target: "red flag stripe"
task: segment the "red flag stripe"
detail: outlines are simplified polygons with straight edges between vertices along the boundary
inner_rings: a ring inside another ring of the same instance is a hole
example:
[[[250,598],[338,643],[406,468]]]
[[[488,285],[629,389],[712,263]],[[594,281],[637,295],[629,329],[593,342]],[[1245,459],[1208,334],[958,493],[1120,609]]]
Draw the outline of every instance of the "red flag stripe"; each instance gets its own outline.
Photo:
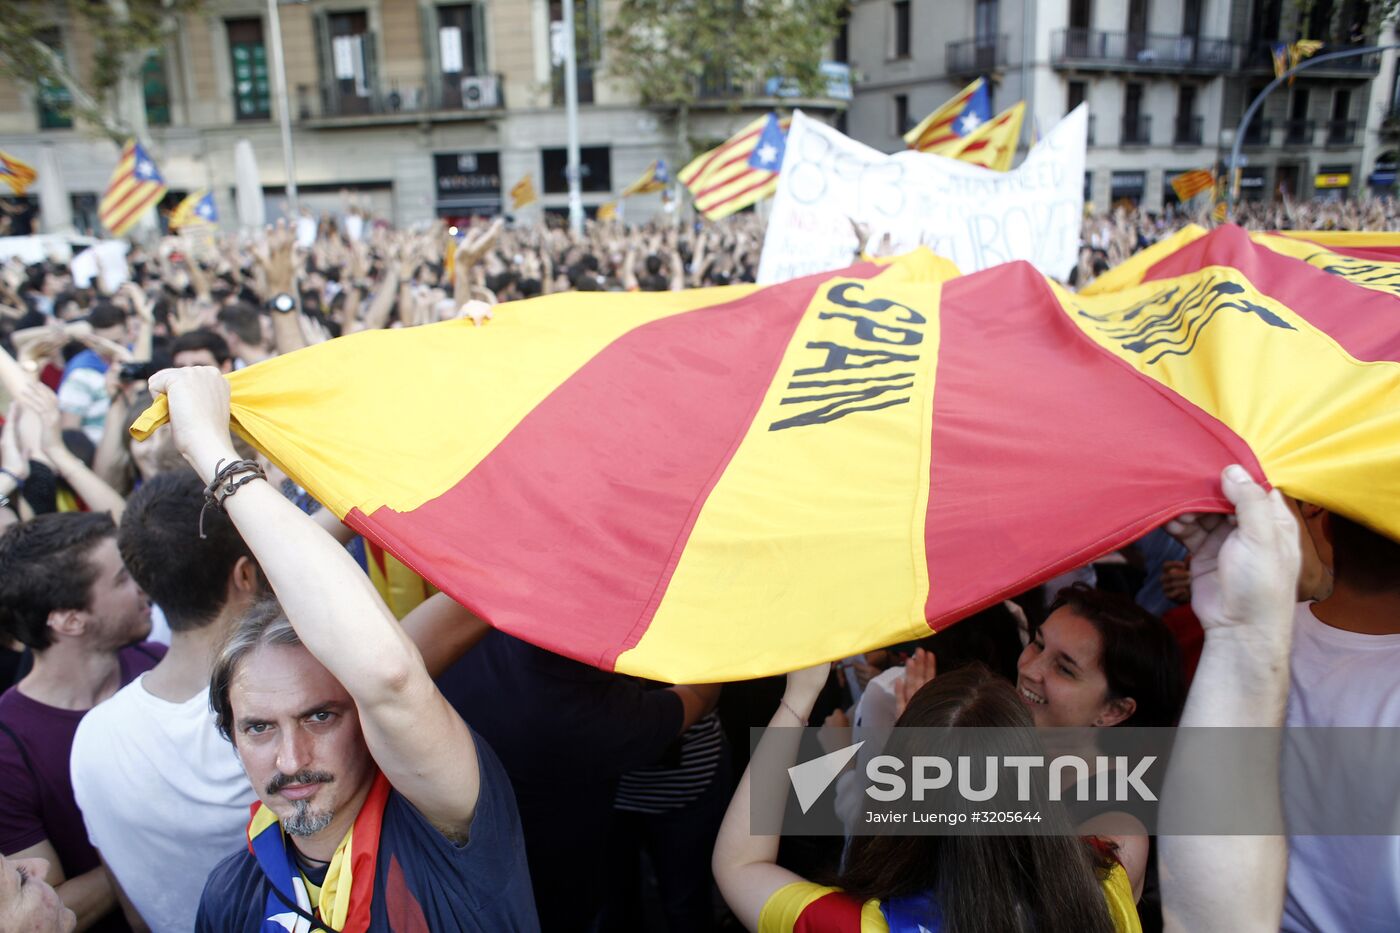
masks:
[[[352,509],[346,522],[422,575],[430,565],[451,596],[507,632],[592,665],[611,670],[619,653],[637,644],[659,604],[702,506],[744,437],[813,294],[831,273],[804,278],[779,302],[766,293],[660,320],[627,333],[601,352],[531,411],[470,474],[441,496],[406,514],[382,508],[368,516]],[[634,487],[620,500],[615,486],[620,461]],[[563,545],[571,533],[590,541],[586,555]],[[868,263],[849,272],[853,277],[872,277],[880,268]],[[603,397],[619,400],[617,407],[597,404]]]
[[[700,166],[686,177],[683,169],[681,180],[688,185],[690,180],[700,177],[707,171],[714,160],[721,157],[732,148],[740,145],[746,140],[760,135],[763,127],[761,126],[748,132],[717,147]]]
[[[776,173],[759,170],[754,170],[754,173],[766,176],[749,184],[719,201],[708,203],[701,209],[705,212],[711,212],[732,201],[741,198],[759,188],[770,183]],[[745,176],[737,176],[741,179]]]
[[[121,215],[114,224],[108,225],[110,230],[114,233],[124,231],[129,224],[143,212],[158,202],[164,193],[160,186],[156,186],[151,190],[147,191],[146,197]]]
[[[1064,313],[1042,277],[1026,262],[1017,262],[944,283],[934,398],[929,500],[925,530],[930,587],[925,616],[935,630],[1129,542],[1181,512],[1230,510],[1219,490],[1218,471],[1233,462],[1245,465],[1257,479],[1263,473],[1249,446],[1212,417],[1139,374],[1089,339]],[[1043,513],[1047,496],[1063,504],[1063,521],[1027,525],[1020,516]],[[1102,439],[1102,455],[1086,454],[1086,443],[1065,444],[1066,437]],[[1075,521],[1082,502],[1094,502],[1095,522]],[[997,579],[996,567],[1021,567],[1020,577]],[[1171,503],[1144,518],[1144,501]],[[974,310],[997,307],[995,327]],[[1049,341],[1025,341],[1026,333],[1048,333]],[[988,463],[999,464],[993,487],[989,485]]]

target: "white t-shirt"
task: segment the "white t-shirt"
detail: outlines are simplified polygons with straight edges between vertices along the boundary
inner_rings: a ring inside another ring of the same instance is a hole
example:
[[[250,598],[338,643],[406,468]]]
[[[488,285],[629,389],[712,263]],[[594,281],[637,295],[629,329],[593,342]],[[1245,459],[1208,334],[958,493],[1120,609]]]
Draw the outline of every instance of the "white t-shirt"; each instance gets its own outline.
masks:
[[[1314,616],[1310,602],[1297,606],[1291,662],[1292,679],[1286,721],[1289,726],[1400,726],[1400,635],[1368,635],[1345,631],[1326,625]],[[1365,933],[1400,928],[1400,836],[1294,836],[1289,839],[1288,889],[1282,928],[1289,933]],[[1303,794],[1305,800],[1321,801],[1355,793],[1367,802],[1400,809],[1400,797],[1391,792],[1377,794],[1375,784],[1360,773],[1352,789],[1331,770],[1327,774],[1285,773],[1285,792]],[[1375,813],[1378,822],[1396,815]]]
[[[73,788],[91,843],[98,849],[130,901],[154,933],[187,933],[194,929],[196,912],[208,874],[219,861],[245,846],[250,805],[256,798],[232,746],[216,729],[207,690],[180,704],[155,697],[143,687],[144,674],[86,714],[73,741],[70,763]]]

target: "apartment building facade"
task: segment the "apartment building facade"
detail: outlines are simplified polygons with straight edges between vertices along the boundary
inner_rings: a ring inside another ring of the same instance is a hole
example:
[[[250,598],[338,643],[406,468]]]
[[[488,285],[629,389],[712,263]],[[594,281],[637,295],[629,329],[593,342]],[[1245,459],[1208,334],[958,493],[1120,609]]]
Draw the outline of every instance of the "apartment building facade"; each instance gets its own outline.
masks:
[[[1272,42],[1317,37],[1329,52],[1394,40],[1366,30],[1370,7],[1362,0],[1316,0],[1310,7],[1288,0],[863,0],[852,5],[850,63],[857,78],[848,123],[850,135],[890,152],[903,146],[900,134],[980,74],[990,80],[996,110],[1023,99],[1029,104],[1023,147],[1037,126],[1043,132],[1081,102],[1090,110],[1085,197],[1099,208],[1125,200],[1156,211],[1176,202],[1169,180],[1176,173],[1202,167],[1225,168],[1240,117],[1249,103],[1273,78]],[[1320,64],[1271,94],[1245,134],[1241,174],[1242,198],[1355,197],[1367,191],[1391,193],[1395,177],[1395,144],[1400,141],[1400,119],[1394,119],[1395,54],[1386,52]]]
[[[279,5],[299,198],[313,210],[340,210],[345,190],[400,226],[431,218],[510,212],[510,188],[529,173],[542,200],[517,212],[525,221],[567,207],[563,71],[558,45],[564,29],[562,0],[293,0]],[[172,190],[167,202],[202,186],[214,190],[225,229],[236,227],[234,145],[247,138],[255,154],[269,221],[285,211],[285,176],[270,49],[270,27],[264,0],[211,0],[202,13],[184,17],[179,32],[146,67],[146,103],[151,151]],[[689,149],[678,138],[674,111],[642,106],[636,88],[610,73],[604,34],[614,0],[577,0],[581,178],[585,208],[591,213],[660,157],[677,169]],[[117,158],[116,148],[63,116],[61,88],[33,89],[0,79],[0,147],[60,177],[78,229],[97,229],[96,204]],[[768,108],[794,105],[831,118],[848,104],[836,83],[827,97],[790,98],[777,79],[745,88],[722,79],[704,82],[689,120],[690,141],[720,140]],[[92,56],[92,40],[58,8],[50,43],[81,70]],[[663,209],[656,194],[631,197],[624,207],[628,220],[647,220]]]

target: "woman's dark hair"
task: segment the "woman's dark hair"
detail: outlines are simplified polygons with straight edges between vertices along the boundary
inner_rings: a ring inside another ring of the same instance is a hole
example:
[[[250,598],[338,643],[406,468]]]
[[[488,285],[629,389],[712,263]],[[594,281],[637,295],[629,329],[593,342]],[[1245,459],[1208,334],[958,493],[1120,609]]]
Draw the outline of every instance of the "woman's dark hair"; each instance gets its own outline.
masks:
[[[1016,835],[879,835],[854,837],[840,886],[859,900],[895,898],[932,892],[946,933],[1109,933],[1114,930],[1096,874],[1112,866],[1102,850],[1078,838],[1063,807],[1035,795],[1017,806],[1039,810],[1044,820],[1037,829],[1058,829],[1058,834]],[[936,677],[915,694],[896,726],[920,728],[896,730],[884,752],[904,760],[929,752],[927,730],[942,729],[936,753],[951,761],[959,754],[1045,755],[1035,736],[1030,715],[1007,680],[976,664]],[[947,789],[924,799],[930,812],[949,813],[971,808],[996,809],[995,802],[971,804]],[[975,751],[958,734],[962,728],[978,728]]]
[[[1101,663],[1108,685],[1109,699],[1132,698],[1135,704],[1134,712],[1118,726],[1169,727],[1175,725],[1184,703],[1185,691],[1180,646],[1164,622],[1126,597],[1096,589],[1081,582],[1059,591],[1048,613],[1065,608],[1092,624],[1103,642]]]

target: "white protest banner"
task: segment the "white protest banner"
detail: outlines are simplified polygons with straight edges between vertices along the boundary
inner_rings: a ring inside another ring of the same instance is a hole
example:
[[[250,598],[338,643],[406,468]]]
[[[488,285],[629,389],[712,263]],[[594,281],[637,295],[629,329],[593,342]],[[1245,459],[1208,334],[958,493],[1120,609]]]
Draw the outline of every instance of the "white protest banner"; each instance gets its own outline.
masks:
[[[786,141],[786,153],[768,227],[757,282],[770,284],[850,265],[857,242],[851,224],[852,220],[869,226],[871,247],[888,233],[896,254],[924,245],[950,259],[966,274],[1012,260],[1028,260],[1043,274],[1064,279],[1077,261],[1083,206],[1087,113],[1082,105],[1056,125],[1012,172],[998,172],[949,158],[912,151],[886,155],[796,112]]]

